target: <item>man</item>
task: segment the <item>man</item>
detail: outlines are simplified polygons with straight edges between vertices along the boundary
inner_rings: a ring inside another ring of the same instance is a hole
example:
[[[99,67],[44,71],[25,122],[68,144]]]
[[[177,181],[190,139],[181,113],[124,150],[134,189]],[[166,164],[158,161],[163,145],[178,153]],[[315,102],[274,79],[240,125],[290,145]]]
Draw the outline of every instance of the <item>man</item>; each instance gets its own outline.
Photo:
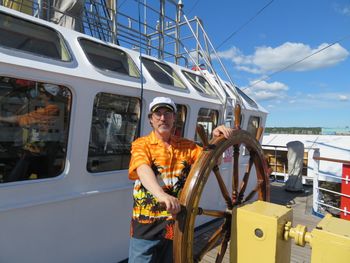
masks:
[[[183,187],[191,166],[196,160],[203,149],[190,140],[173,135],[173,129],[176,118],[176,105],[170,98],[162,97],[157,97],[149,104],[149,120],[153,130],[149,135],[140,138],[134,141],[132,145],[130,166],[129,167],[129,178],[135,181],[133,194],[134,200],[133,214],[131,224],[131,237],[129,251],[129,263],[164,262],[172,262],[172,246],[174,217],[180,210],[180,204],[178,199],[180,191]],[[213,130],[213,136],[217,137],[222,134],[227,138],[231,135],[232,129],[220,126]],[[161,207],[160,203],[166,204],[166,211]]]

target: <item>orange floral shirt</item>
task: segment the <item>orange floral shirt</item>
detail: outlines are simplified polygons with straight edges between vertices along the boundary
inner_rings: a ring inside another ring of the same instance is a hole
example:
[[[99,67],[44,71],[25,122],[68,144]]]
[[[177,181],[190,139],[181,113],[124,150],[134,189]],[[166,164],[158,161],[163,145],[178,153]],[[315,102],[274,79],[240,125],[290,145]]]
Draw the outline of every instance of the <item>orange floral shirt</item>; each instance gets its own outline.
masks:
[[[44,153],[45,149],[45,140],[46,142],[45,136],[49,135],[48,131],[52,128],[54,122],[56,121],[59,114],[59,107],[54,104],[49,104],[44,107],[39,108],[31,112],[18,116],[17,118],[19,125],[24,127],[29,126],[26,133],[27,135],[26,141],[24,147],[25,150],[35,153]]]
[[[134,205],[131,226],[131,236],[138,238],[151,240],[160,238],[173,239],[173,230],[174,220],[168,212],[161,209],[158,202],[154,197],[142,184],[138,177],[136,170],[140,165],[145,164],[149,165],[154,172],[159,183],[165,192],[178,198],[180,194],[190,170],[191,166],[197,159],[202,150],[202,148],[191,141],[187,139],[175,136],[171,138],[170,147],[166,148],[163,142],[157,138],[153,131],[148,136],[142,137],[134,141],[132,145],[130,165],[129,168],[129,179],[135,180],[133,192]]]
[[[34,124],[39,124],[45,127],[46,125],[47,127],[50,122],[52,122],[53,117],[58,115],[59,111],[59,107],[58,106],[53,104],[50,104],[45,107],[41,108],[39,108],[32,112],[26,113],[28,114],[21,115],[17,117],[18,119],[19,125],[22,126]]]

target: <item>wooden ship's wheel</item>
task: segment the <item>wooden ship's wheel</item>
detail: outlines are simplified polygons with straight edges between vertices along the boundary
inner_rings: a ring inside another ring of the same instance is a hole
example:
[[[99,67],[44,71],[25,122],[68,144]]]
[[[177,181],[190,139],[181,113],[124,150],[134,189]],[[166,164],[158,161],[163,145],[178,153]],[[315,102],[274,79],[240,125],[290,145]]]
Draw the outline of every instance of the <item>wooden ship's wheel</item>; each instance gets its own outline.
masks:
[[[199,262],[205,255],[209,251],[218,245],[218,248],[215,262],[221,262],[229,245],[229,241],[234,239],[234,230],[231,230],[231,223],[235,208],[250,202],[255,199],[269,201],[269,180],[266,161],[260,144],[257,139],[253,137],[246,131],[239,129],[239,125],[235,124],[236,129],[230,138],[226,139],[222,137],[213,139],[208,143],[205,138],[204,129],[199,127],[197,131],[203,142],[204,148],[203,152],[191,170],[180,197],[180,202],[183,207],[182,211],[177,217],[175,226],[174,245],[174,262],[179,263],[184,263]],[[199,207],[201,195],[210,175],[215,177],[223,198],[226,204],[226,210],[213,210],[203,207]],[[196,246],[194,239],[195,219],[202,215],[217,218],[221,218],[221,225],[210,238],[206,241],[201,240],[202,245],[198,252],[193,250]],[[224,153],[229,147],[233,147],[233,164],[232,185],[229,190],[225,184],[219,168],[221,159]],[[249,160],[244,173],[240,176],[239,166],[240,156],[240,150],[245,146],[245,154],[249,154]],[[257,183],[254,188],[246,193],[248,181],[253,180]],[[240,108],[235,113],[237,121],[240,115]],[[261,137],[261,131],[257,137]]]

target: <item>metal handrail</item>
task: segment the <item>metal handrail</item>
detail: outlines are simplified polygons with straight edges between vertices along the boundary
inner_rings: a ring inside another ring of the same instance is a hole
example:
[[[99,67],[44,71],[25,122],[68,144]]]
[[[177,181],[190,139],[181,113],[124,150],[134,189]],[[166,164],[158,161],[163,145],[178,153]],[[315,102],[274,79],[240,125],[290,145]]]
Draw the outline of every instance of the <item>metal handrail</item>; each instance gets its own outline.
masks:
[[[275,176],[276,174],[280,176],[280,173],[277,172],[277,154],[278,148],[283,151],[284,150],[288,151],[287,150],[288,148],[287,146],[279,145],[269,145],[263,144],[261,145],[264,151],[265,150],[270,150],[274,152],[274,156],[276,161],[275,160],[274,166],[274,170],[273,172]],[[316,151],[320,149],[316,147],[305,147],[304,150],[305,151],[306,149],[308,153],[310,150],[314,150]],[[284,177],[288,176],[284,170],[283,175]],[[285,181],[286,178],[284,178]],[[284,168],[285,170],[285,167]]]
[[[349,211],[344,210],[338,207],[332,206],[334,205],[327,204],[319,200],[319,195],[320,191],[329,193],[343,197],[350,198],[350,195],[335,191],[322,187],[319,186],[319,165],[320,161],[332,162],[337,163],[346,164],[350,164],[350,161],[332,158],[317,156],[313,156],[313,160],[315,161],[315,175],[313,181],[313,210],[315,214],[319,216],[323,216],[319,209],[320,206],[331,208],[337,211],[339,211],[345,213],[349,213]],[[335,179],[341,181],[341,182],[350,183],[350,178],[344,178],[341,176],[337,176],[325,174],[322,176]]]
[[[350,161],[348,160],[335,159],[331,158],[321,157],[313,157],[314,160],[325,161],[340,163],[346,164],[350,164]]]
[[[165,54],[169,58],[173,58],[175,64],[185,64],[187,67],[191,52],[199,54],[198,43],[193,43],[194,50],[191,48],[185,48],[184,41],[188,42],[190,40],[198,41],[195,36],[196,32],[191,32],[191,35],[185,34],[181,38],[182,32],[189,32],[188,23],[196,23],[196,26],[205,37],[204,41],[208,42],[208,38],[198,18],[185,21],[183,16],[182,5],[172,0],[161,0],[162,5],[168,4],[177,9],[176,20],[165,13],[145,1],[131,1],[127,3],[131,5],[139,4],[154,17],[159,17],[162,21],[159,20],[158,26],[150,24],[145,21],[141,21],[140,17],[136,18],[129,14],[123,12],[114,5],[108,4],[106,0],[85,0],[83,12],[80,17],[73,17],[72,14],[59,10],[52,5],[48,5],[48,1],[40,0],[9,0],[5,3],[11,7],[15,4],[19,6],[25,5],[33,9],[31,14],[43,19],[50,20],[50,15],[53,11],[61,14],[67,17],[71,17],[81,24],[84,32],[102,40],[114,43],[118,43],[121,41],[131,48],[140,48],[145,54],[155,56],[159,55],[158,58],[163,59]],[[139,25],[136,30],[127,22],[130,21]],[[210,54],[204,54],[209,59],[208,63],[210,64]],[[201,54],[210,51],[202,49]],[[0,5],[4,5],[5,1],[0,1]],[[163,41],[164,46],[161,45],[159,41]],[[161,30],[159,23],[163,23]],[[144,32],[139,32],[142,27]],[[205,42],[205,47],[209,44]]]

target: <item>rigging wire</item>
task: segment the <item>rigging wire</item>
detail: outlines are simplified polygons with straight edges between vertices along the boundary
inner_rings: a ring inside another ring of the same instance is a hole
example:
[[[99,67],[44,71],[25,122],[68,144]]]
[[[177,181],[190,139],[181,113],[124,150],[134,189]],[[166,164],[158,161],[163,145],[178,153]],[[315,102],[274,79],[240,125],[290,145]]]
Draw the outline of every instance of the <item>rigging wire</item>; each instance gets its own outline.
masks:
[[[199,2],[199,0],[197,0],[195,3],[190,9],[187,13],[188,14],[192,12]]]
[[[118,8],[122,8],[120,7],[127,1],[125,0],[120,4],[119,4]]]
[[[313,53],[301,59],[286,66],[281,69],[274,72],[261,79],[256,81],[250,85],[242,89],[243,90],[250,88],[256,85],[261,82],[266,80],[270,78],[278,73],[282,72],[294,66],[319,53],[320,53],[334,45],[348,38],[350,38],[350,35],[347,35],[336,41],[332,43]]]
[[[237,30],[232,33],[223,41],[216,47],[216,51],[217,50],[229,40],[236,34],[240,31],[252,21],[265,9],[270,5],[271,5],[274,0],[272,0],[269,2],[262,8],[252,17],[246,22],[240,26]]]

